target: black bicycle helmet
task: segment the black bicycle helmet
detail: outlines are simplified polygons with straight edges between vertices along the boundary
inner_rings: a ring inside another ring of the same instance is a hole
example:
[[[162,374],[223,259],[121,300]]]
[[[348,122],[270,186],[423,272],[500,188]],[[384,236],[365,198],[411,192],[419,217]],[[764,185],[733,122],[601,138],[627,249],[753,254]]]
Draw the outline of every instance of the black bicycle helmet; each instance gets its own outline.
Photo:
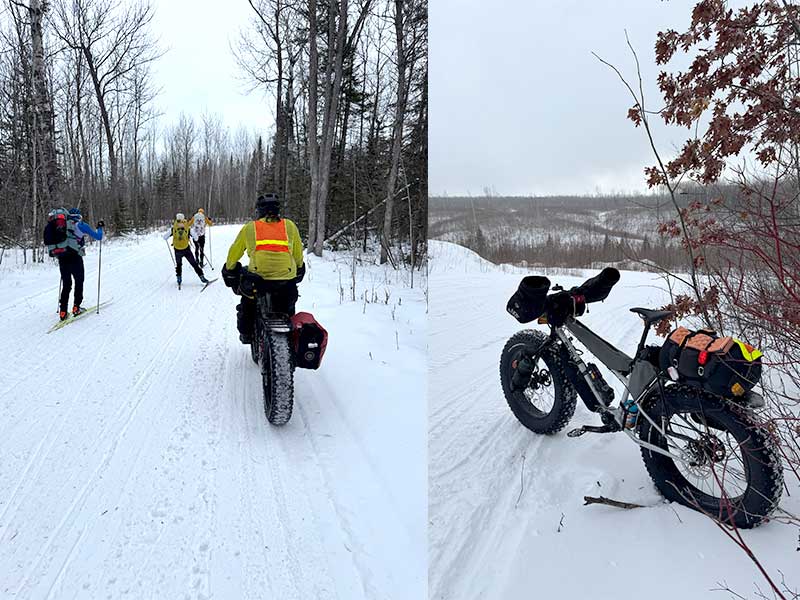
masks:
[[[278,216],[280,209],[280,201],[278,195],[273,193],[268,193],[259,196],[256,203],[256,212],[259,218],[267,216]]]

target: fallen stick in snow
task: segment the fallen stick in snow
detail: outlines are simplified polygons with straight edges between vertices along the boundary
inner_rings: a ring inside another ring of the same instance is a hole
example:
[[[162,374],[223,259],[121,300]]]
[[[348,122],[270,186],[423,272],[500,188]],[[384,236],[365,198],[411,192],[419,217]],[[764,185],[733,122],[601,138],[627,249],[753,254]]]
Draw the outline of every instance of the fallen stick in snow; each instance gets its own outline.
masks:
[[[645,506],[638,504],[619,501],[600,496],[601,497],[584,496],[584,506],[595,504],[602,504],[623,509],[627,509],[644,508]]]

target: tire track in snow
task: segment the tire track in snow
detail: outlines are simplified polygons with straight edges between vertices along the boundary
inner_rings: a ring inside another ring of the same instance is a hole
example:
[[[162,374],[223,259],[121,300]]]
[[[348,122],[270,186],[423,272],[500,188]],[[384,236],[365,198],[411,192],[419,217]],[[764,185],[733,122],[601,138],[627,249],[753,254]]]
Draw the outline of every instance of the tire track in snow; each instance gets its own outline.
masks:
[[[69,417],[91,378],[93,377],[94,369],[99,360],[104,356],[106,348],[112,341],[111,336],[106,336],[85,371],[85,375],[64,412],[59,418],[54,418],[33,456],[29,459],[3,511],[0,515],[0,527],[4,527],[8,533],[8,526],[3,526],[3,521],[14,502],[21,487],[26,483],[32,484],[38,477],[45,463],[61,434],[65,430]],[[143,314],[138,321],[130,322],[128,326],[124,331],[126,333],[136,327],[147,318]],[[47,448],[43,453],[41,450],[48,438],[51,440]],[[2,543],[5,536],[0,536],[0,543]],[[52,432],[57,428],[55,434]],[[18,504],[14,509],[18,508]]]
[[[130,400],[133,396],[137,396],[126,416],[125,408],[128,404],[123,402],[117,412],[114,424],[106,426],[97,436],[98,440],[94,447],[98,449],[106,444],[106,433],[113,430],[114,434],[107,449],[102,452],[100,461],[95,467],[49,538],[47,543],[39,553],[36,559],[23,576],[23,580],[17,590],[18,594],[25,587],[32,573],[36,570],[53,543],[57,540],[62,530],[76,511],[82,509],[94,483],[109,465],[120,442],[137,413],[148,389],[153,383],[152,379],[161,369],[150,369],[171,349],[173,343],[190,313],[186,311],[164,344],[161,351],[154,355],[141,375],[134,384],[126,397]],[[168,362],[166,366],[172,366],[177,360],[177,356],[173,356],[172,360]],[[199,294],[191,306],[193,307],[200,299]],[[129,471],[126,482],[130,479],[133,472]],[[40,467],[44,464],[42,460]]]
[[[325,378],[324,371],[308,373],[311,392],[307,395],[307,400],[298,402],[306,431],[330,497],[330,502],[342,532],[345,536],[350,562],[358,575],[365,598],[391,598],[389,590],[398,588],[402,583],[402,578],[411,573],[406,569],[393,573],[375,572],[370,566],[376,561],[373,555],[378,549],[365,546],[364,540],[391,539],[396,547],[406,549],[411,547],[410,539],[412,535],[405,520],[399,516],[394,499],[383,478],[372,475],[375,467],[365,454],[364,444],[352,433],[336,394]],[[358,498],[342,492],[342,475],[338,465],[332,465],[325,457],[332,447],[341,453],[347,452],[351,457],[348,462],[350,472],[357,473],[358,481],[363,481]],[[362,510],[362,502],[392,508],[391,513],[383,508],[383,520],[377,523],[368,510]],[[337,432],[335,436],[318,431],[324,422],[324,428]],[[387,555],[377,563],[383,565],[392,561],[391,555]],[[398,581],[392,580],[391,575],[398,577]],[[360,474],[370,473],[369,478]],[[409,556],[405,550],[400,554]]]

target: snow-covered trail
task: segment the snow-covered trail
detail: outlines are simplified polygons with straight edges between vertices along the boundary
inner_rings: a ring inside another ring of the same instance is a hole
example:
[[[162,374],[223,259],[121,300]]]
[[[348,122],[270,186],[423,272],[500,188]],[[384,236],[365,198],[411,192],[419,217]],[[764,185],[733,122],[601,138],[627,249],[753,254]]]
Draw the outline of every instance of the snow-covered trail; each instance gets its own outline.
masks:
[[[646,596],[655,599],[730,597],[710,590],[726,585],[750,598],[763,583],[749,559],[706,518],[680,506],[664,504],[646,473],[637,447],[622,435],[588,435],[575,439],[566,438],[567,429],[600,421],[579,402],[575,417],[566,430],[552,437],[538,436],[521,426],[507,406],[499,382],[498,363],[505,341],[523,327],[505,312],[505,304],[526,272],[490,265],[466,249],[444,242],[430,242],[429,386],[429,591],[431,600],[568,598],[625,599]],[[627,310],[633,306],[659,306],[664,300],[656,275],[625,272],[606,303],[592,305],[583,322],[623,350],[633,352],[641,334],[641,321]],[[779,582],[783,571],[789,583],[798,586],[797,530],[773,522],[744,535]],[[643,504],[649,508],[627,511],[601,506],[583,506],[583,495],[603,496]],[[784,499],[783,508],[800,513],[798,480],[786,478],[793,497]],[[568,287],[586,278],[551,275],[550,280]]]
[[[234,327],[237,298],[220,280],[203,292],[194,272],[184,264],[184,287],[178,292],[164,239],[153,235],[103,245],[102,298],[114,300],[109,306],[51,334],[45,332],[56,319],[57,267],[50,264],[0,270],[0,315],[4,322],[0,382],[0,596],[6,598],[381,598],[421,598],[426,592],[426,513],[425,308],[423,291],[403,286],[397,273],[369,266],[360,267],[357,288],[370,302],[341,302],[339,288],[349,278],[349,265],[334,257],[310,259],[297,310],[311,310],[331,333],[327,353],[320,371],[295,371],[295,413],[287,427],[271,427],[263,415],[260,373]],[[205,273],[215,278],[239,226],[213,227],[210,238],[216,270]],[[86,306],[95,304],[98,245],[92,245],[86,260]]]

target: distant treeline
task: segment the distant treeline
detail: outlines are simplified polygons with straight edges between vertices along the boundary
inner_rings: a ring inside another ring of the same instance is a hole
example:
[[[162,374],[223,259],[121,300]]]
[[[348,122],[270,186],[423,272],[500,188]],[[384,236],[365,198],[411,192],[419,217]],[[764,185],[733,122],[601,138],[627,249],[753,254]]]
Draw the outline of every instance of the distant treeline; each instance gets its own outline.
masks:
[[[429,201],[429,232],[431,239],[444,239],[466,246],[492,262],[574,268],[590,268],[609,263],[630,269],[648,269],[654,264],[675,269],[685,261],[685,254],[678,243],[659,234],[659,224],[673,218],[675,210],[668,195],[664,194],[634,195],[518,197],[432,197]],[[679,197],[679,206],[684,207],[694,200],[707,197],[712,191],[699,188]]]
[[[634,195],[543,196],[483,196],[479,197],[465,196],[431,196],[430,201],[430,207],[432,211],[441,211],[458,210],[474,206],[493,209],[500,207],[505,209],[530,210],[561,208],[572,211],[595,210],[610,210],[637,207],[653,209],[666,208],[670,202],[669,196],[665,194],[638,194]],[[690,195],[686,195],[687,201]]]

